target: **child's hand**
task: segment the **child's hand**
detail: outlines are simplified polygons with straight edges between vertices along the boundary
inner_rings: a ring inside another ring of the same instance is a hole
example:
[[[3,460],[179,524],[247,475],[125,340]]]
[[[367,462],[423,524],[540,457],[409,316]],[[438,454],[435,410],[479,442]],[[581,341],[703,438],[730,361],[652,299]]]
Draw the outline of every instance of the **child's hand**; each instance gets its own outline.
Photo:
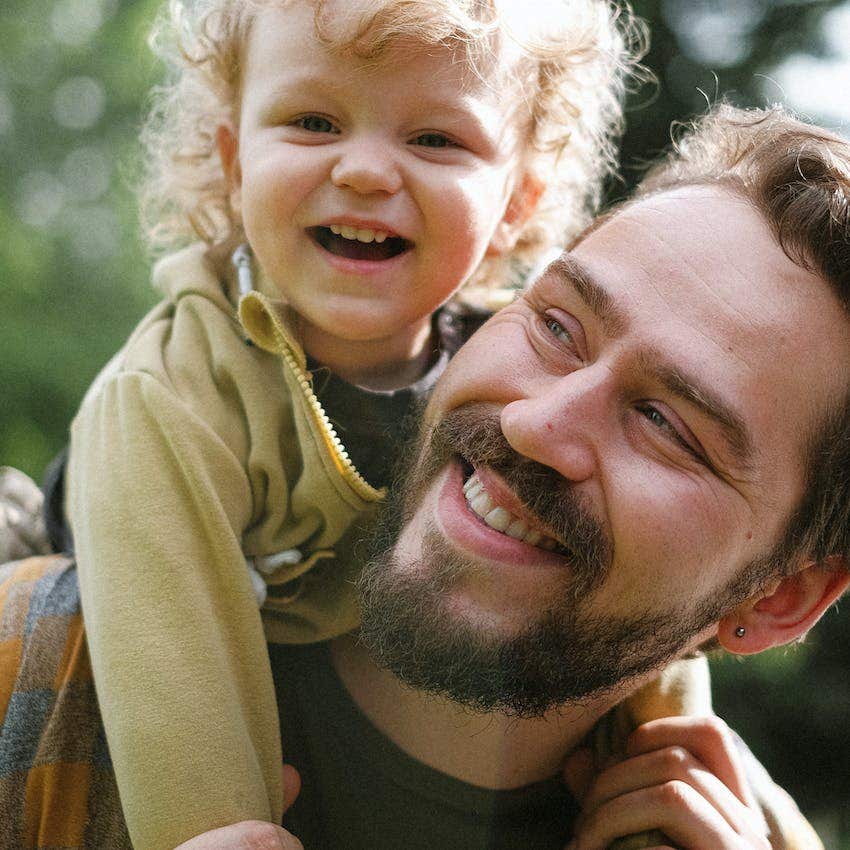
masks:
[[[174,850],[303,850],[303,845],[294,835],[274,824],[262,821],[244,821],[204,833],[181,844]],[[286,808],[292,805],[300,792],[301,782],[300,775],[296,769],[290,765],[283,765],[283,783]]]
[[[638,728],[628,740],[626,760],[606,767],[595,775],[589,750],[578,751],[568,761],[564,771],[567,784],[582,803],[583,812],[578,822],[575,837],[567,850],[605,850],[609,848],[651,848],[658,850],[770,850],[766,824],[746,780],[741,760],[727,725],[717,718],[674,717],[653,721]],[[643,840],[635,844],[625,837],[643,833]]]

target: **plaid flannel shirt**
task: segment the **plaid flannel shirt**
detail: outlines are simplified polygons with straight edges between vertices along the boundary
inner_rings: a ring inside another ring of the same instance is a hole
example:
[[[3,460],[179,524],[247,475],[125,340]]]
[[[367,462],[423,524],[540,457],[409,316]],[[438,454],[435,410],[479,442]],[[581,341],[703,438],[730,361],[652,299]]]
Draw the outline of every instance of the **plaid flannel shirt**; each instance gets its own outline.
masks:
[[[61,556],[37,557],[0,566],[0,795],[0,850],[64,850],[72,848],[90,848],[100,850],[132,850],[122,814],[96,699],[82,621],[77,580],[72,560]]]

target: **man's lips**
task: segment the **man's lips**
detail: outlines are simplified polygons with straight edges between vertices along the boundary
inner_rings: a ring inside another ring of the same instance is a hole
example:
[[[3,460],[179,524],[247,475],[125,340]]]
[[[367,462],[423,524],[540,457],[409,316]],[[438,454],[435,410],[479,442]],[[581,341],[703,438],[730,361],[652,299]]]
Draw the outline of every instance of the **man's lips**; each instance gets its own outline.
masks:
[[[438,491],[436,508],[438,522],[444,534],[457,546],[473,555],[488,560],[525,568],[539,567],[563,569],[569,562],[568,553],[563,552],[553,538],[541,536],[536,544],[510,535],[491,526],[470,506],[463,489],[465,481],[464,469],[461,463],[456,461],[449,466]],[[543,548],[540,543],[550,539],[557,549]],[[534,529],[528,528],[525,537]]]
[[[530,512],[500,475],[492,468],[484,465],[478,466],[466,465],[465,470],[471,470],[463,487],[470,507],[492,527],[547,551],[559,549],[566,550],[553,531],[546,526],[541,520]],[[491,504],[493,510],[500,510],[502,514],[492,519],[485,511]],[[512,523],[502,529],[503,514],[508,514]],[[477,510],[474,505],[477,501],[481,503],[481,508]],[[525,527],[525,533],[520,536],[521,526]]]

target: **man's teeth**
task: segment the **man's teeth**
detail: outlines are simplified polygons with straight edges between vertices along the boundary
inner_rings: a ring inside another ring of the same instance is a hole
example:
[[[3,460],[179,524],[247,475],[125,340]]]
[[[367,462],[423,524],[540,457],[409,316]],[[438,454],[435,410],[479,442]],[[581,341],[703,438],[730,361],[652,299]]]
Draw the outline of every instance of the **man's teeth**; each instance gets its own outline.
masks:
[[[332,224],[328,226],[331,232],[346,239],[358,241],[364,243],[369,243],[373,242],[382,243],[388,238],[389,234],[383,231],[377,231],[366,228],[357,228],[350,226]]]
[[[483,519],[485,523],[496,530],[536,547],[549,551],[554,550],[558,545],[557,541],[531,528],[520,518],[512,514],[504,508],[495,504],[479,479],[476,472],[464,483],[465,498],[471,510]]]

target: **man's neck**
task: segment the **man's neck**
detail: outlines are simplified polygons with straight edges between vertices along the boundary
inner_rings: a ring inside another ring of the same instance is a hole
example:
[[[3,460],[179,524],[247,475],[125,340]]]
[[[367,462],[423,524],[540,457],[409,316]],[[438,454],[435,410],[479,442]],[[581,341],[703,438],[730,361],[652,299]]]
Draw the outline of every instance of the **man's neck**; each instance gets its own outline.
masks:
[[[475,713],[446,699],[423,693],[404,686],[390,673],[377,667],[362,647],[349,635],[333,642],[331,652],[336,671],[353,700],[372,724],[410,756],[432,768],[476,786],[495,789],[517,788],[558,775],[566,757],[581,741],[603,713],[616,701],[615,697],[571,707],[563,707],[541,719],[520,719],[497,713]]]

